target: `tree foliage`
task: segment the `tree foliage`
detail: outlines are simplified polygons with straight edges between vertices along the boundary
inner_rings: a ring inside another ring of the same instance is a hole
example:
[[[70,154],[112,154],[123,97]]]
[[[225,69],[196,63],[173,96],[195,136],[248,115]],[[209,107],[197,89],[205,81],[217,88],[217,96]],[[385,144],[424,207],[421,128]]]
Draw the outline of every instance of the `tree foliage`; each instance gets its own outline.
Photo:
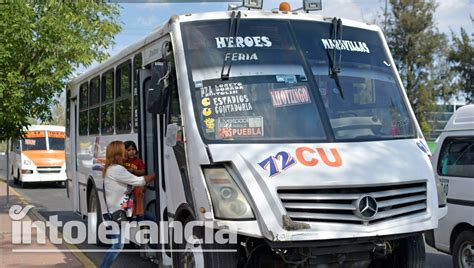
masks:
[[[451,31],[452,40],[449,51],[448,59],[451,64],[451,69],[454,74],[455,78],[454,88],[456,88],[456,92],[463,92],[468,102],[473,102],[474,93],[473,88],[471,84],[473,78],[471,77],[472,67],[474,64],[473,60],[474,58],[474,48],[472,42],[464,28],[461,28],[459,37],[452,32]]]
[[[430,131],[426,119],[427,112],[432,111],[435,104],[435,99],[438,94],[437,90],[442,90],[446,81],[446,69],[442,66],[447,64],[442,55],[446,55],[447,40],[445,35],[439,32],[433,20],[433,15],[436,9],[436,4],[434,0],[390,0],[391,8],[386,29],[386,36],[402,81],[416,116],[424,132]]]
[[[14,0],[0,6],[0,140],[19,137],[23,128],[29,125],[28,118],[37,118],[43,121],[50,121],[52,118],[51,107],[58,103],[57,98],[65,88],[67,80],[78,66],[91,64],[94,60],[101,61],[107,56],[107,49],[113,42],[114,35],[120,31],[120,25],[118,21],[119,6],[101,1],[86,0],[80,1],[53,1],[31,0]]]

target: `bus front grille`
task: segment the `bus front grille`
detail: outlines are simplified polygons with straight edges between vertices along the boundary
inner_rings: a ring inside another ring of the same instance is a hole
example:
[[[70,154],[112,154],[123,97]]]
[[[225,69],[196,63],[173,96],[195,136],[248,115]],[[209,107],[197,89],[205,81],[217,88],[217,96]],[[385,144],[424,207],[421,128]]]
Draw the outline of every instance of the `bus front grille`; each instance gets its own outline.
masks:
[[[61,166],[53,166],[51,167],[38,167],[37,170],[38,173],[60,173],[61,171]]]
[[[310,222],[341,223],[348,224],[360,224],[367,225],[411,215],[423,213],[427,210],[427,203],[426,182],[417,183],[390,185],[384,185],[373,187],[355,187],[316,189],[279,189],[277,192],[290,218],[295,221]],[[372,209],[376,208],[374,213],[367,212],[361,213],[366,206],[370,199]],[[362,215],[365,213],[370,213],[367,215]]]

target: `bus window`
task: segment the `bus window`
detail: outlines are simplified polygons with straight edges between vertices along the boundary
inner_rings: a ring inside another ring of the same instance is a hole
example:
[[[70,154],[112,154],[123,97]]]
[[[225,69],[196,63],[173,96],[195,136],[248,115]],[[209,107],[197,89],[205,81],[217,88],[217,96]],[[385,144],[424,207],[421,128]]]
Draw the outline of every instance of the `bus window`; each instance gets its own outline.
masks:
[[[90,99],[89,122],[89,135],[98,134],[99,134],[100,120],[100,110],[99,106],[100,100],[100,87],[99,89],[100,81],[100,77],[98,76],[91,80],[90,85]]]
[[[438,168],[438,174],[442,176],[457,177],[473,177],[474,171],[474,137],[460,137],[458,138],[449,138],[445,140],[439,159]]]
[[[52,131],[48,131],[48,136],[49,150],[64,150],[65,148],[64,132]]]
[[[128,63],[120,66],[117,71],[118,85],[116,94],[117,98],[124,96],[129,95],[131,91],[131,85],[130,87],[131,80],[130,63]]]
[[[131,70],[130,63],[126,63],[118,68],[117,75],[117,80],[118,84],[117,89],[117,95],[115,108],[116,114],[115,113],[116,119],[115,121],[116,125],[116,134],[130,133],[131,131],[132,118],[131,101],[131,74]]]
[[[114,78],[114,73],[112,69],[103,75],[102,82],[102,95],[101,118],[101,134],[103,135],[114,134],[114,105],[113,100]]]
[[[45,132],[43,131],[29,131],[31,132],[27,132],[24,139],[22,139],[22,149],[23,151],[36,150],[46,150],[46,139]]]
[[[139,95],[140,93],[138,89],[138,85],[139,81],[138,72],[142,65],[142,56],[141,54],[137,54],[134,58],[133,65],[133,105],[132,109],[133,111],[133,129],[136,134],[138,132],[139,124]]]
[[[80,93],[79,106],[80,110],[79,117],[79,135],[87,135],[88,133],[88,82],[84,83],[80,86]]]
[[[82,109],[88,108],[88,86],[87,82],[80,86],[80,102],[79,108]]]

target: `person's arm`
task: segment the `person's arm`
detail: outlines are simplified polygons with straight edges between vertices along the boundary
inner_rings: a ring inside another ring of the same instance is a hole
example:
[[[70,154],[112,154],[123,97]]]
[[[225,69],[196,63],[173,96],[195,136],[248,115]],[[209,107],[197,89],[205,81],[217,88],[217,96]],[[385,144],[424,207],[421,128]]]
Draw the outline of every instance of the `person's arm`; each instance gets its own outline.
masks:
[[[137,176],[141,176],[145,175],[146,171],[145,173],[145,169],[138,169],[136,170],[130,170],[133,174]]]
[[[117,166],[110,167],[108,171],[110,177],[117,181],[122,183],[125,184],[133,186],[143,186],[147,183],[146,182],[145,178],[142,176],[136,176],[128,171],[125,167],[119,165],[115,165]]]

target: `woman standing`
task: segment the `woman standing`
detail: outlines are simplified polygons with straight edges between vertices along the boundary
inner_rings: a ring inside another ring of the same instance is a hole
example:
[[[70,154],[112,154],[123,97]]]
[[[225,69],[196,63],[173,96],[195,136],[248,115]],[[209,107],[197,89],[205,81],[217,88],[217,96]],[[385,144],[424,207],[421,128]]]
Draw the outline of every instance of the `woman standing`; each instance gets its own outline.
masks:
[[[102,175],[104,179],[104,192],[106,204],[110,213],[112,213],[122,208],[123,204],[128,201],[127,194],[132,186],[143,186],[153,180],[156,174],[152,174],[145,176],[136,176],[127,171],[127,170],[123,165],[124,161],[127,157],[125,147],[123,141],[113,141],[106,147],[106,161]],[[110,249],[106,253],[100,268],[108,268],[113,262],[123,248],[123,245],[120,232],[111,236],[113,243]],[[110,216],[107,212],[104,216],[104,220],[111,220]]]

